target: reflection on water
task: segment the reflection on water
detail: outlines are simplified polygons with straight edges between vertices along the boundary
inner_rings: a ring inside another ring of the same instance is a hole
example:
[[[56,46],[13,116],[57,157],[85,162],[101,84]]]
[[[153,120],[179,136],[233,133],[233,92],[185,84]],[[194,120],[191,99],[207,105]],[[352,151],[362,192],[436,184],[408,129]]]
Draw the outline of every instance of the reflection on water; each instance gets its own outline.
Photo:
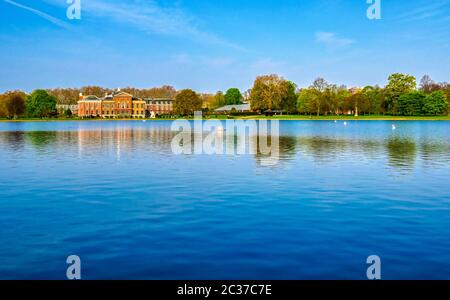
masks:
[[[396,136],[392,135],[386,138],[342,137],[333,137],[309,135],[305,136],[300,132],[299,136],[284,135],[279,137],[279,167],[301,155],[313,159],[316,164],[323,164],[342,161],[349,159],[381,160],[386,156],[388,166],[401,171],[408,171],[413,169],[417,159],[425,162],[425,166],[437,167],[450,161],[450,147],[447,140],[423,139],[418,141],[412,136]],[[123,152],[147,151],[161,153],[168,155],[172,154],[171,142],[176,134],[167,125],[147,128],[119,127],[114,128],[83,129],[72,131],[0,131],[0,140],[1,148],[7,149],[12,152],[16,152],[26,148],[30,148],[43,155],[58,151],[68,154],[72,150],[76,149],[79,155],[87,155],[91,156],[114,152],[118,160]],[[258,137],[252,137],[246,141],[246,146],[251,149],[246,154],[252,153],[259,166],[262,158],[267,158],[269,155],[263,155],[259,149]],[[271,139],[269,135],[267,144],[271,145]],[[227,138],[226,142],[231,143],[232,139]]]
[[[280,122],[278,164],[267,166],[267,156],[253,148],[246,155],[174,155],[170,144],[177,133],[170,130],[171,122],[104,122],[0,123],[0,243],[0,279],[65,279],[65,257],[77,253],[82,259],[84,279],[366,279],[366,257],[377,253],[382,259],[384,279],[450,279],[450,199],[448,191],[448,179],[450,175],[450,122],[401,122],[393,132],[391,122],[348,122],[347,126],[332,122]],[[247,142],[254,147],[259,145],[257,137],[250,137]]]
[[[417,153],[417,146],[413,139],[406,138],[392,137],[388,139],[386,144],[387,152],[388,150],[389,163],[391,166],[396,167],[400,169],[409,169],[413,168],[416,159]]]

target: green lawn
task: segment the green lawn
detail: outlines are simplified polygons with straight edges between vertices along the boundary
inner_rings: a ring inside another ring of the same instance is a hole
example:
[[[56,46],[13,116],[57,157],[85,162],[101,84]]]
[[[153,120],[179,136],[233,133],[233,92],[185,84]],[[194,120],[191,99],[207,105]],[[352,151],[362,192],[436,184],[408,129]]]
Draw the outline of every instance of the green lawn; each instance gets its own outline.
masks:
[[[267,117],[263,116],[253,117],[255,116],[247,117],[242,117],[242,119],[266,119],[289,120],[386,120],[391,121],[389,120],[396,121],[420,120],[429,121],[450,121],[450,116],[413,116],[409,117],[403,116],[393,116],[373,115],[361,116],[357,117],[353,116],[310,116],[288,115],[283,116],[279,116]]]

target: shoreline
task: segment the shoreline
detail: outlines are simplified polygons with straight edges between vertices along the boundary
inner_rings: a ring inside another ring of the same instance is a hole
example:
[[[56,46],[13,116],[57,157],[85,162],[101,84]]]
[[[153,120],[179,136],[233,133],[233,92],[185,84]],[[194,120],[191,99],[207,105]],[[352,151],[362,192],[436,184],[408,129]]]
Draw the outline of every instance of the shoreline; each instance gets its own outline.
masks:
[[[240,116],[231,118],[223,117],[219,117],[215,117],[207,118],[203,118],[203,120],[268,120],[291,121],[450,121],[450,116],[426,117],[428,116],[419,117],[385,116],[363,116],[357,117],[351,116],[345,117],[339,116],[341,117],[333,116],[335,117],[325,116],[318,117],[300,116],[276,116],[272,117],[258,116],[259,117],[251,116]],[[109,121],[134,121],[138,122],[147,121],[173,121],[179,119],[195,120],[192,116],[188,118],[176,118],[138,119],[125,118],[117,119],[76,119],[78,118],[70,119],[20,119],[12,120],[4,119],[0,119],[0,123],[44,122],[80,122]]]

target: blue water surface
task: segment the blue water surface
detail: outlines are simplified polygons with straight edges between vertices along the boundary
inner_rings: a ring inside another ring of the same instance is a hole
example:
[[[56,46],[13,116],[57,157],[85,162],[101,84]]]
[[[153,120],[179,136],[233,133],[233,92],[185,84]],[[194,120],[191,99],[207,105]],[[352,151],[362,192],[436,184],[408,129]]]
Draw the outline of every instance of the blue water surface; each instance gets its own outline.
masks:
[[[383,279],[450,279],[450,122],[397,122],[395,131],[389,121],[351,121],[347,123],[328,121],[280,121],[280,152],[278,164],[266,165],[261,155],[174,155],[170,144],[175,134],[169,121],[89,121],[84,122],[46,122],[0,123],[0,279],[66,279],[67,256],[75,254],[82,259],[82,279],[366,279],[367,256],[378,255],[382,261]]]

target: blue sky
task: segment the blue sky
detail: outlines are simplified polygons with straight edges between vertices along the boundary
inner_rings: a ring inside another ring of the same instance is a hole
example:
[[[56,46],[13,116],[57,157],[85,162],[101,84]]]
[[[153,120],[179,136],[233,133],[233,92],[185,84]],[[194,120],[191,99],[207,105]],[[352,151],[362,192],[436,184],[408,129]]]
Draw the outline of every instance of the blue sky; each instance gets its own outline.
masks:
[[[69,20],[66,16],[67,0],[0,0],[0,91],[19,89],[30,91],[35,88],[76,87],[87,85],[99,85],[112,88],[130,86],[142,88],[168,84],[179,88],[191,88],[203,92],[213,92],[233,87],[249,89],[257,75],[277,73],[301,86],[307,86],[317,77],[321,76],[333,83],[360,86],[371,84],[384,85],[389,74],[396,72],[409,73],[419,78],[426,73],[437,81],[450,81],[450,0],[381,0],[382,20],[369,20],[366,15],[368,5],[365,0],[130,0],[81,0],[81,20]]]

